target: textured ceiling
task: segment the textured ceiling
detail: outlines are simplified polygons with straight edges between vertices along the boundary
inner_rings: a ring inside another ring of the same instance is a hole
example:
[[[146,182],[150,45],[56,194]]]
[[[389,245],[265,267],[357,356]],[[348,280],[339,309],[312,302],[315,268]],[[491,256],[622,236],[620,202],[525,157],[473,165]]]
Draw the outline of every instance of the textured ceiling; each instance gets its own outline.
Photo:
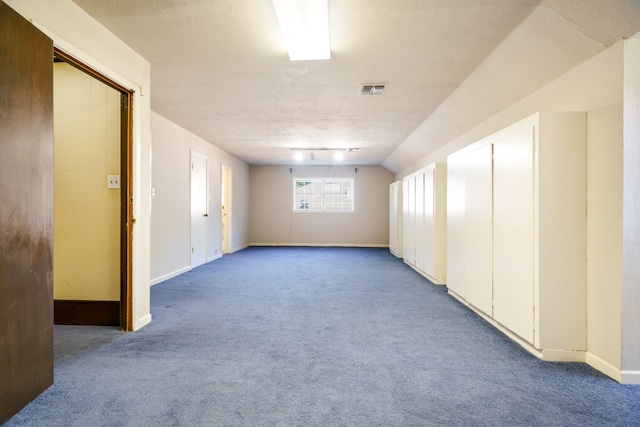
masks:
[[[73,0],[151,63],[151,104],[154,111],[250,164],[294,164],[291,147],[361,148],[358,153],[347,153],[344,162],[351,164],[381,164],[396,173],[620,39],[640,31],[640,0],[367,0],[329,0],[331,60],[290,62],[281,37],[271,0]],[[382,96],[359,96],[361,83],[388,83]],[[313,164],[331,164],[330,153],[319,152]]]

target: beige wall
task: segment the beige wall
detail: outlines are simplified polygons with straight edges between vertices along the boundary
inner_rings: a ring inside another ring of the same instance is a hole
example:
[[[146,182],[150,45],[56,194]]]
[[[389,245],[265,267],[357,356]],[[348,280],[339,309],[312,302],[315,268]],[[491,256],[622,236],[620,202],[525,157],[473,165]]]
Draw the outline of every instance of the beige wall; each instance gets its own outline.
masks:
[[[249,240],[249,167],[241,161],[163,117],[152,112],[151,118],[153,146],[152,159],[151,261],[151,278],[153,285],[191,269],[190,154],[192,150],[208,158],[210,199],[209,206],[207,250],[207,260],[211,261],[221,256],[221,169],[222,165],[232,170],[232,204],[231,208],[232,238],[232,252],[247,247]]]
[[[54,287],[54,298],[65,300],[89,300],[120,301],[120,190],[107,189],[107,175],[120,175],[120,93],[66,63],[54,63]]]
[[[250,235],[252,244],[281,245],[343,245],[366,246],[387,246],[389,235],[389,185],[394,181],[393,174],[380,166],[357,166],[357,174],[354,166],[269,166],[253,165],[251,169],[251,198]],[[354,197],[355,213],[327,213],[293,212],[293,179],[307,177],[353,177],[355,189]]]
[[[587,183],[587,308],[588,351],[594,356],[617,369],[620,369],[621,345],[621,337],[619,333],[621,325],[622,219],[622,104],[617,104],[612,106],[588,112]]]

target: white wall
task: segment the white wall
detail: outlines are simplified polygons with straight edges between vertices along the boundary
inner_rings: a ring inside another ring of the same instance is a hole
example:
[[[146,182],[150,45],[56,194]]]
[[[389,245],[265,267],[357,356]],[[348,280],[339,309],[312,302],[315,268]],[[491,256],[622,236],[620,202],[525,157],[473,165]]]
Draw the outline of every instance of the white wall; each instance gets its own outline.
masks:
[[[232,169],[232,250],[236,251],[247,246],[249,242],[248,212],[249,208],[249,168],[246,164],[156,113],[151,112],[151,121],[153,146],[152,157],[152,189],[153,193],[151,215],[151,279],[153,285],[190,269],[191,237],[190,186],[190,156],[191,150],[208,157],[210,200],[209,204],[207,257],[210,262],[222,255],[221,240],[221,165]]]
[[[394,181],[393,174],[380,166],[357,166],[357,174],[354,166],[271,166],[253,165],[251,169],[251,206],[250,235],[252,244],[281,245],[342,245],[365,246],[388,246],[389,230],[389,185]],[[293,212],[293,179],[308,177],[354,177],[355,213],[331,213]]]
[[[587,338],[589,354],[598,359],[592,363],[601,363],[604,370],[608,364],[614,371],[621,369],[621,335],[612,331],[620,331],[621,313],[622,199],[622,103],[589,112],[587,116],[587,213]]]
[[[439,149],[419,160],[414,164],[396,174],[396,179],[401,179],[405,176],[431,163],[445,161],[447,156],[522,119],[538,112],[569,111],[589,111],[620,103],[622,99],[623,55],[623,43],[619,42],[610,48],[591,58],[572,70],[497,114],[468,132],[459,136]]]
[[[623,382],[640,384],[640,166],[639,162],[640,156],[640,32],[624,42],[623,138],[623,198],[622,231],[622,345],[621,361]]]
[[[87,14],[71,0],[29,0],[4,0],[7,4],[32,23],[52,39],[55,46],[102,73],[124,87],[133,91],[133,126],[132,130],[133,146],[134,216],[137,222],[133,230],[132,279],[133,317],[132,321],[134,330],[142,327],[151,321],[150,306],[150,180],[151,176],[150,161],[150,63]],[[144,88],[144,96],[140,93]]]

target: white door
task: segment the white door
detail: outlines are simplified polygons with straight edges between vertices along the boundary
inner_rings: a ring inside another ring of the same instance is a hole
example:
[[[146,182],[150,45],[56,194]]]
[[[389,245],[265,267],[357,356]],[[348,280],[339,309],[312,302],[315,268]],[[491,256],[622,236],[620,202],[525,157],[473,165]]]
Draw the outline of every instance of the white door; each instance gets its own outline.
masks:
[[[208,158],[193,151],[191,153],[191,247],[191,266],[195,267],[205,263],[207,259],[208,192]]]
[[[425,214],[424,209],[425,205],[424,194],[425,196],[424,185],[424,173],[422,172],[415,175],[415,245],[414,266],[422,271],[425,271],[425,255],[426,239]]]
[[[389,247],[391,252],[397,253],[398,235],[398,215],[397,204],[398,198],[397,194],[398,190],[398,184],[399,183],[395,182],[390,184],[389,201],[390,201],[389,224]]]
[[[466,298],[466,284],[465,271],[467,263],[465,226],[466,222],[466,199],[465,178],[467,171],[467,156],[459,153],[449,157],[447,163],[447,269],[446,273],[448,289],[461,297]]]
[[[494,255],[493,278],[494,304],[493,313],[496,320],[529,342],[533,342],[534,330],[534,216],[533,182],[534,176],[533,161],[533,129],[529,128],[494,144],[494,208],[493,249]]]
[[[404,210],[403,227],[403,257],[406,262],[412,265],[415,265],[415,254],[416,248],[415,244],[416,240],[415,209],[416,202],[415,189],[415,176],[411,176],[403,180],[403,190],[404,194],[403,201]]]
[[[435,165],[426,168],[423,175],[424,179],[424,242],[423,261],[424,267],[423,271],[433,279],[442,279],[436,276],[436,234],[435,211],[436,207],[435,180]]]
[[[493,227],[492,222],[493,214],[492,199],[493,195],[492,178],[492,145],[487,145],[467,154],[465,161],[465,207],[466,211],[464,233],[465,256],[464,269],[466,287],[465,294],[467,301],[489,315],[493,315],[493,288],[492,251]]]
[[[232,197],[231,193],[232,183],[231,181],[232,177],[232,170],[222,165],[221,176],[221,243],[222,253],[232,253],[231,234],[232,229],[231,224],[231,203]]]

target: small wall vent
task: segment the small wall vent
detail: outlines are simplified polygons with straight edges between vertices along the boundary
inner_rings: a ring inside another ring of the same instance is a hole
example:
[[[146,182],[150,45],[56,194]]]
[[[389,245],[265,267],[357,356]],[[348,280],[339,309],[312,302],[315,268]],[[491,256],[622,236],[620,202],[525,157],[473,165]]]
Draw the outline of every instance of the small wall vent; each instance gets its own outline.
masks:
[[[361,87],[359,94],[362,95],[382,95],[385,89],[386,84],[363,84]]]

